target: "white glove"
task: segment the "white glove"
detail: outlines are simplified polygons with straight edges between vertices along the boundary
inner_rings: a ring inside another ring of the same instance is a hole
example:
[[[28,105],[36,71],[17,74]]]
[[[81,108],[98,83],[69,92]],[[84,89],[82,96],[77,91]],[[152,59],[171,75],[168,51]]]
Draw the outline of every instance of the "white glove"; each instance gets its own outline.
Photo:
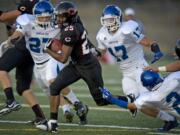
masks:
[[[49,40],[44,46],[43,51],[46,51],[47,48],[49,48],[52,42],[52,40]]]
[[[0,57],[2,57],[5,52],[10,48],[15,47],[8,41],[10,40],[7,40],[5,41],[0,44]]]

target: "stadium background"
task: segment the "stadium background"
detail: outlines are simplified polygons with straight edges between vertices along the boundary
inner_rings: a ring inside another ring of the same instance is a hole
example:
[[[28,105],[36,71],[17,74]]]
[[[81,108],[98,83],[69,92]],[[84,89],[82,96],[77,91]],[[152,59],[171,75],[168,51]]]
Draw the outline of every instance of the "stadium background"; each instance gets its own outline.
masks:
[[[131,7],[135,9],[137,18],[141,20],[144,23],[145,29],[147,36],[148,36],[154,39],[159,42],[159,43],[162,48],[162,50],[168,53],[172,53],[173,51],[173,47],[177,39],[180,38],[180,14],[179,16],[180,10],[180,0],[71,0],[69,1],[73,1],[77,4],[79,11],[79,13],[87,29],[89,34],[89,38],[93,41],[94,44],[96,44],[95,36],[100,26],[100,18],[103,8],[108,4],[117,4],[123,10],[128,7]],[[1,0],[0,3],[0,9],[4,11],[15,9],[15,1],[17,0]],[[1,35],[0,41],[2,41],[6,39],[5,28],[3,24],[0,24],[0,37]],[[54,3],[55,3],[59,0],[52,0],[53,2]]]

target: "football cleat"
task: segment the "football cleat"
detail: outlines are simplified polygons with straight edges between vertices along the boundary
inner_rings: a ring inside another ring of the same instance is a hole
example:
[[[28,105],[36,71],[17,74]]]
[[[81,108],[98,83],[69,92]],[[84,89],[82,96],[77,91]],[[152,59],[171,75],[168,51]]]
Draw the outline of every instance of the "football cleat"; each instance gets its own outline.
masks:
[[[13,101],[13,102],[9,104],[10,103],[6,103],[5,107],[0,110],[0,116],[6,115],[7,114],[13,111],[17,111],[22,107],[17,101]]]
[[[69,111],[65,111],[64,116],[66,120],[67,123],[72,123],[74,115],[73,113]]]
[[[162,128],[158,128],[157,131],[160,132],[165,132],[177,127],[178,127],[179,124],[177,120],[176,119],[173,121],[165,121],[165,123],[163,127]]]
[[[81,103],[83,102],[75,102],[74,106],[75,106],[76,113],[80,120],[80,123],[78,124],[83,125],[87,124],[87,118],[88,110],[88,106],[83,104]]]
[[[36,126],[36,125],[40,125],[40,124],[45,122],[45,119],[43,118],[37,117],[36,119],[28,121],[27,124],[32,124]]]
[[[51,120],[47,121],[45,118],[44,121],[40,121],[42,122],[37,125],[36,124],[36,128],[41,129],[39,130],[49,131],[53,133],[57,133],[58,131],[58,125],[57,120]]]
[[[135,100],[135,95],[134,94],[131,94],[127,95],[127,98],[129,103],[133,103]],[[129,110],[133,118],[135,118],[137,114],[137,109],[133,110]]]

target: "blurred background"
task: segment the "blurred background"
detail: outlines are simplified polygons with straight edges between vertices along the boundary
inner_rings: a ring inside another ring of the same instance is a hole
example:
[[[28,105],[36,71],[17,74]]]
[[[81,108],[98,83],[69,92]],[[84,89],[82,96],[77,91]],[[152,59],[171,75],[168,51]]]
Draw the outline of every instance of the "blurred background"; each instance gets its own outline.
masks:
[[[130,7],[134,9],[136,14],[136,17],[143,23],[145,30],[146,36],[150,37],[158,42],[162,49],[162,51],[166,52],[168,54],[173,54],[175,44],[177,39],[180,38],[180,0],[68,0],[75,2],[78,7],[79,11],[79,15],[80,15],[83,22],[88,31],[89,35],[89,37],[94,44],[96,45],[96,34],[101,26],[100,21],[101,14],[104,7],[108,4],[114,4],[118,5],[121,9],[123,12],[125,8]],[[0,10],[6,11],[11,10],[16,8],[15,0],[0,0]],[[4,24],[0,23],[0,41],[4,41],[7,37],[6,33],[5,26]],[[55,4],[60,0],[51,0],[55,6]]]

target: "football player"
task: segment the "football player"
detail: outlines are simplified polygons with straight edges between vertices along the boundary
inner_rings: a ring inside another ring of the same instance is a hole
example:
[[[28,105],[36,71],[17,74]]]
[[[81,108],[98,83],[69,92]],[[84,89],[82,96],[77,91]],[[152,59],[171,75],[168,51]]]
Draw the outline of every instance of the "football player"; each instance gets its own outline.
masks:
[[[178,60],[174,62],[164,66],[156,67],[151,66],[145,67],[145,70],[151,70],[157,72],[171,72],[180,71],[180,41],[179,39],[176,43],[175,50],[175,52],[179,60]]]
[[[136,17],[136,13],[134,9],[129,7],[125,9],[124,12],[124,17],[125,21],[133,20],[137,22],[139,26],[140,32],[144,34],[145,32],[143,23],[138,19]]]
[[[103,93],[105,99],[106,99],[110,102],[124,108],[132,109],[138,109],[140,110],[144,113],[148,115],[156,118],[160,118],[161,120],[165,121],[164,127],[157,130],[160,131],[169,131],[169,130],[178,126],[178,122],[176,118],[180,119],[180,110],[179,106],[180,96],[180,90],[179,92],[180,86],[180,71],[172,73],[168,76],[165,79],[161,78],[159,74],[153,71],[144,71],[141,76],[141,81],[143,86],[147,88],[150,91],[142,93],[141,93],[139,97],[132,103],[125,102],[122,100],[116,98],[116,97],[112,96],[110,92],[106,89],[102,89],[102,93]]]
[[[57,132],[58,109],[59,99],[59,94],[62,90],[64,88],[80,79],[84,80],[88,86],[91,94],[97,105],[101,106],[109,104],[109,102],[103,99],[102,94],[99,88],[103,87],[103,83],[101,66],[99,62],[96,57],[92,55],[89,48],[91,44],[87,37],[86,31],[78,15],[78,10],[74,3],[66,1],[67,2],[61,2],[56,6],[55,10],[56,22],[61,30],[60,40],[62,41],[62,53],[59,54],[54,52],[47,48],[43,50],[49,54],[57,60],[65,64],[70,56],[71,57],[71,61],[60,73],[54,82],[50,86],[51,97],[50,112],[50,120],[42,125],[37,126],[43,130],[48,130],[52,132]],[[85,121],[88,109],[85,108],[79,113]]]
[[[11,48],[5,52],[3,56],[0,59],[0,80],[5,93],[6,99],[7,99],[5,107],[0,110],[0,114],[1,116],[21,108],[21,106],[15,99],[13,94],[12,85],[8,72],[15,68],[16,68],[16,89],[18,94],[24,97],[29,105],[32,109],[35,114],[36,118],[34,122],[34,124],[38,124],[40,121],[45,119],[43,112],[40,107],[37,100],[32,91],[30,88],[31,80],[32,80],[33,68],[34,63],[30,55],[25,46],[25,40],[23,39],[21,40],[15,44],[15,47]],[[18,16],[25,13],[32,14],[32,9],[34,5],[39,1],[37,0],[20,0],[20,3],[18,3],[18,9],[13,11],[5,12],[0,11],[0,22],[9,22],[14,21],[17,17]],[[8,27],[10,31],[12,27]]]
[[[56,61],[52,61],[50,55],[46,53],[44,53],[43,49],[48,42],[53,38],[59,38],[60,30],[59,28],[52,27],[51,22],[52,15],[54,10],[53,11],[53,7],[51,3],[47,1],[40,1],[40,2],[36,4],[33,11],[33,15],[26,14],[18,17],[17,22],[19,25],[16,30],[13,34],[8,40],[9,44],[14,41],[15,43],[20,37],[21,39],[24,35],[25,36],[26,42],[26,46],[30,53],[35,63],[34,71],[37,79],[42,88],[44,88],[45,91],[49,92],[49,82],[53,82],[51,81],[56,77],[57,73],[55,73],[51,70],[56,70],[59,66],[61,71],[62,67],[63,69],[62,64],[58,64]],[[66,87],[61,93],[62,94],[75,106],[76,111],[81,111],[81,109],[83,109],[84,105],[79,101],[75,95],[70,89]],[[80,121],[81,123],[85,122],[81,119],[81,115],[80,117]],[[50,61],[51,63],[52,64],[48,64]],[[70,113],[69,115],[73,116]],[[65,110],[64,113],[66,112]]]
[[[115,57],[123,74],[122,83],[123,92],[127,95],[135,95],[136,98],[141,92],[148,90],[141,85],[140,76],[143,71],[143,68],[148,65],[148,64],[144,58],[143,47],[143,46],[148,47],[150,47],[152,52],[154,53],[154,58],[151,63],[153,63],[160,59],[163,55],[157,43],[142,34],[137,23],[136,22],[131,20],[124,22],[122,20],[122,13],[120,8],[115,5],[109,5],[104,8],[102,15],[101,20],[102,27],[97,34],[96,38],[98,43],[98,49],[103,55],[106,51],[110,51],[111,55]]]

